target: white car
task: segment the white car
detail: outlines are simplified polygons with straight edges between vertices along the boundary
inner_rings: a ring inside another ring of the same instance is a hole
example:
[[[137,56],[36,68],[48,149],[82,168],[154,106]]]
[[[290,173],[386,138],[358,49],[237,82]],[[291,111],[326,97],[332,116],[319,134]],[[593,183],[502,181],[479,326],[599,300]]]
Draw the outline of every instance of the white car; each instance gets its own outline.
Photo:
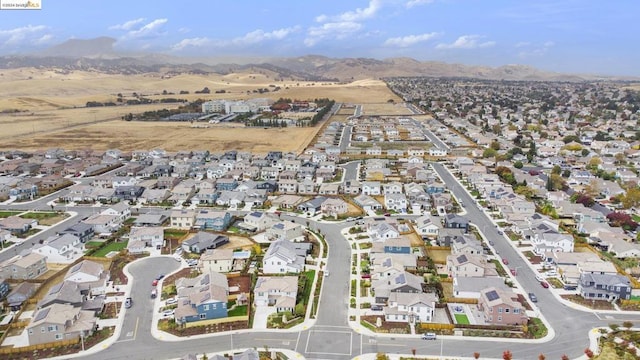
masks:
[[[545,281],[545,279],[542,275],[538,274],[536,274],[536,280],[540,282]]]
[[[170,317],[174,316],[174,310],[164,310],[162,313],[162,317]]]
[[[177,302],[177,298],[173,297],[175,298],[170,298],[166,300],[166,304],[169,305],[178,303]]]

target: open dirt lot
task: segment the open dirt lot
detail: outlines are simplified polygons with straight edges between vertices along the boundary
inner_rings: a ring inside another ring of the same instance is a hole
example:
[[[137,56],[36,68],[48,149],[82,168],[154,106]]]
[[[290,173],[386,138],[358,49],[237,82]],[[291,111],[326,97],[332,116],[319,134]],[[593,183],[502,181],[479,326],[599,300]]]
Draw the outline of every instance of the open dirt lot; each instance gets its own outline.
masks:
[[[271,129],[224,126],[210,126],[206,128],[193,128],[187,123],[127,122],[120,120],[122,115],[179,106],[175,104],[162,104],[84,108],[87,101],[115,102],[119,93],[125,100],[133,97],[133,92],[154,99],[172,97],[190,100],[201,99],[242,99],[258,97],[304,99],[327,98],[346,103],[366,103],[367,115],[376,112],[391,114],[405,110],[401,105],[387,104],[387,100],[401,101],[380,80],[361,80],[346,84],[287,81],[276,81],[267,74],[185,75],[170,76],[158,74],[135,75],[131,76],[102,74],[93,72],[65,72],[24,68],[20,69],[0,70],[3,85],[0,90],[0,114],[0,149],[18,149],[31,150],[56,147],[68,149],[91,148],[99,150],[118,148],[124,151],[159,147],[171,151],[190,148],[217,151],[232,149],[262,153],[272,150],[302,152],[320,128],[299,128]],[[252,92],[259,88],[273,90],[277,85],[280,91],[260,94]],[[193,94],[207,86],[212,94]],[[189,91],[189,94],[179,95],[180,90]],[[225,90],[225,93],[215,94],[216,90]],[[172,94],[163,95],[164,90]]]

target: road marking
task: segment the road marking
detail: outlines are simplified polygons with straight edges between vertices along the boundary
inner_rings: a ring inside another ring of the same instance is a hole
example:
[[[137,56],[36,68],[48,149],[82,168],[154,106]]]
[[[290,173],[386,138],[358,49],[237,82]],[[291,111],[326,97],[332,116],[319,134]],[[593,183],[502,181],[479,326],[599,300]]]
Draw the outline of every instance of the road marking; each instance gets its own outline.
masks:
[[[277,339],[263,338],[256,338],[255,341],[274,341],[283,342],[287,340],[288,339],[283,340],[282,338]],[[288,340],[293,340],[291,339],[290,339]]]
[[[402,347],[407,345],[402,344],[386,343],[379,343],[376,345],[381,346],[389,346]]]
[[[298,332],[298,335],[296,340],[296,344],[294,350],[297,351],[299,343],[300,337],[302,332]]]
[[[129,331],[128,333],[127,331],[126,337],[132,337],[134,335],[134,331]]]

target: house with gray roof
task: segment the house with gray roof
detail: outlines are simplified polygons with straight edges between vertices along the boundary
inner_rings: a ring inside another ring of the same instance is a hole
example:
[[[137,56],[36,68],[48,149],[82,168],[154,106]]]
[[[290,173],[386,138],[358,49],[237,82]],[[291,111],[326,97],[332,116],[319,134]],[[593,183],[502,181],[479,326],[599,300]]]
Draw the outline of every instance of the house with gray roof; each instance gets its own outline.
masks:
[[[34,252],[47,257],[47,262],[54,263],[71,263],[83,256],[85,251],[84,245],[77,236],[67,233],[68,234],[55,235],[45,239],[43,243],[35,245],[32,252]]]
[[[406,272],[400,272],[402,273],[395,274],[389,277],[372,281],[372,289],[374,289],[375,297],[375,302],[378,304],[383,304],[387,302],[391,293],[395,292],[410,293],[421,293],[424,280],[422,277]]]
[[[578,293],[586,299],[601,300],[611,301],[612,302],[620,299],[627,300],[631,298],[631,281],[625,276],[621,275],[586,273],[582,273],[578,285]]]
[[[88,337],[92,335],[96,325],[97,319],[94,312],[82,310],[81,307],[67,304],[52,304],[52,305],[36,311],[30,323],[26,328],[30,345],[75,339],[81,336]]]
[[[270,245],[263,258],[263,273],[268,274],[275,274],[298,273],[304,271],[306,257],[308,249],[306,246],[302,248],[298,245],[301,243],[295,243],[284,239],[280,239],[270,244]]]
[[[228,236],[201,231],[200,231],[192,237],[186,240],[182,243],[182,247],[184,251],[200,254],[204,252],[207,249],[214,249],[219,247],[229,242]]]
[[[20,279],[24,280],[37,278],[41,275],[47,272],[48,268],[47,267],[46,258],[47,257],[34,252],[32,252],[24,256],[18,255],[1,263],[0,264],[0,276],[9,279]]]

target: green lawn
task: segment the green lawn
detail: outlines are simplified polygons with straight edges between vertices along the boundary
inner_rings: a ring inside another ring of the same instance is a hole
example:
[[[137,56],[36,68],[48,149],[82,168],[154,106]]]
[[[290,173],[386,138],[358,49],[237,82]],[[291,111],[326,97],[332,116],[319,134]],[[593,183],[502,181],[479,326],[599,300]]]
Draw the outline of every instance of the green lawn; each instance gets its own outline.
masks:
[[[634,214],[633,216],[632,214],[632,218],[635,222],[639,222],[640,224],[640,215],[638,215]]]
[[[455,319],[457,324],[465,325],[466,324],[470,324],[469,320],[466,314],[454,314]]]
[[[21,218],[28,219],[34,219],[38,220],[50,218],[55,217],[59,214],[55,212],[29,212],[20,216]]]
[[[228,311],[228,317],[239,316],[243,316],[247,315],[247,305],[240,305],[242,306],[237,306],[232,310]]]
[[[109,252],[114,251],[118,252],[123,249],[127,247],[128,241],[124,241],[120,242],[113,242],[100,249],[91,255],[91,256],[100,257],[105,257]]]
[[[306,305],[309,301],[310,293],[312,289],[313,281],[315,277],[315,270],[310,270],[303,273],[303,274],[306,278],[305,286],[303,296],[302,303]]]
[[[22,212],[12,211],[0,211],[0,218],[5,218],[16,215],[20,214]]]

